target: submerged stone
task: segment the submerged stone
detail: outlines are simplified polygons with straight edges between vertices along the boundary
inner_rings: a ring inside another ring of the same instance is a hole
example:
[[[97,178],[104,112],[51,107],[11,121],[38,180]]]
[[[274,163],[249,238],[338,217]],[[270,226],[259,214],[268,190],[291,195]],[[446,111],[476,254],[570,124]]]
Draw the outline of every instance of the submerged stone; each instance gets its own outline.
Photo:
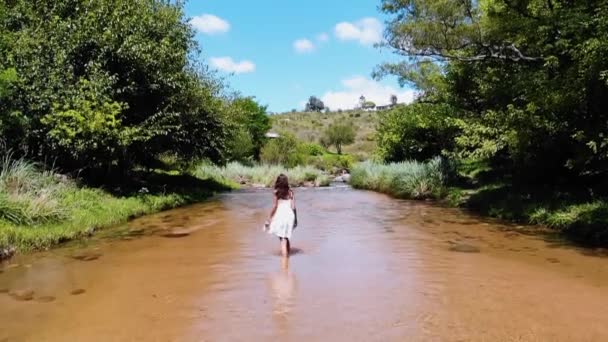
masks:
[[[451,246],[450,246],[449,250],[452,251],[456,252],[469,253],[478,253],[480,252],[480,248],[472,245],[464,244],[456,244]]]
[[[42,303],[46,303],[53,302],[56,298],[53,296],[40,296],[42,297],[37,297],[35,300],[38,302]]]
[[[76,260],[83,261],[92,261],[97,259],[102,256],[102,254],[98,252],[90,251],[81,251],[72,255],[71,257]]]
[[[11,247],[7,247],[9,248],[0,248],[0,260],[7,259],[11,258],[14,254],[15,252],[15,248]]]
[[[176,238],[185,237],[190,235],[190,232],[186,230],[173,230],[162,234],[163,237],[172,238]]]
[[[75,289],[70,292],[71,295],[79,295],[85,293],[86,291],[85,289],[79,288],[80,289]]]
[[[34,295],[34,291],[30,289],[23,289],[21,290],[16,290],[9,292],[9,295],[15,299],[21,301],[29,301],[33,299]]]

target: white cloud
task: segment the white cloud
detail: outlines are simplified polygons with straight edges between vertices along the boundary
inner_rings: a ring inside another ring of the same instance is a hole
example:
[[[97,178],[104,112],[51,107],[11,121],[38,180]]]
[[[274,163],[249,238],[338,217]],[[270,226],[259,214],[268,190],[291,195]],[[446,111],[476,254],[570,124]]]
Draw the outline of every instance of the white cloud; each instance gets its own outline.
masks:
[[[230,25],[227,21],[221,18],[214,15],[208,14],[204,14],[200,16],[196,16],[191,19],[191,25],[197,30],[210,35],[222,33],[229,31]]]
[[[255,71],[255,64],[249,60],[245,60],[238,62],[234,61],[231,57],[211,57],[210,60],[210,64],[214,67],[222,71],[238,74],[245,73],[250,73]]]
[[[320,42],[327,42],[329,39],[329,35],[326,33],[322,33],[318,35],[317,36],[317,40]]]
[[[352,23],[350,22],[341,22],[336,25],[334,31],[337,38],[341,40],[353,40],[365,45],[369,45],[380,42],[382,39],[383,24],[376,18],[367,17]]]
[[[362,76],[357,76],[343,80],[341,82],[344,89],[337,91],[327,91],[321,98],[324,104],[333,110],[340,109],[351,109],[357,106],[361,95],[365,96],[366,100],[372,101],[377,105],[386,105],[390,103],[390,96],[393,94],[397,95],[399,103],[410,103],[416,98],[416,91],[407,89],[396,89],[390,86],[384,85],[380,83]]]
[[[295,41],[294,40],[293,46],[295,51],[299,53],[307,53],[312,52],[315,48],[314,44],[309,40],[307,39],[299,39]]]

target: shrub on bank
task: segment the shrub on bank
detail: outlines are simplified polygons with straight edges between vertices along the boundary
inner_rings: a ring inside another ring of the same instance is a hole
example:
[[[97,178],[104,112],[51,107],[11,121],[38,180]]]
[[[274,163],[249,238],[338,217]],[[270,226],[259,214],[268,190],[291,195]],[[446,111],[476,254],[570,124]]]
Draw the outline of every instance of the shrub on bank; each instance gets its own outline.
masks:
[[[351,185],[356,188],[372,190],[382,192],[399,198],[418,199],[442,197],[445,193],[445,183],[449,176],[448,169],[445,165],[445,161],[438,157],[426,162],[408,161],[404,162],[385,164],[370,162],[365,162],[355,165],[352,170],[351,177]]]
[[[347,155],[325,154],[311,159],[311,164],[318,168],[331,173],[335,173],[342,169],[351,169],[355,162],[354,157]]]
[[[258,185],[269,187],[273,186],[276,179],[279,174],[283,173],[287,175],[292,186],[300,186],[307,182],[311,182],[318,186],[325,186],[329,184],[330,178],[322,171],[311,166],[297,166],[289,169],[279,165],[270,165],[266,164],[251,166],[245,166],[239,163],[234,162],[222,167],[210,164],[201,164],[195,171],[195,175],[202,177],[208,177],[216,179],[221,177],[228,181],[235,182],[239,184]]]
[[[210,178],[196,178],[186,175],[155,174],[159,184],[149,184],[162,188],[162,192],[142,187],[139,192],[127,193],[120,196],[98,189],[83,187],[67,177],[51,171],[45,171],[37,165],[23,159],[13,159],[9,156],[0,157],[0,258],[8,256],[1,251],[44,249],[65,241],[91,234],[94,230],[123,222],[131,218],[202,200],[210,196],[214,190],[227,189],[227,182]],[[178,179],[189,186],[178,188],[170,183]]]

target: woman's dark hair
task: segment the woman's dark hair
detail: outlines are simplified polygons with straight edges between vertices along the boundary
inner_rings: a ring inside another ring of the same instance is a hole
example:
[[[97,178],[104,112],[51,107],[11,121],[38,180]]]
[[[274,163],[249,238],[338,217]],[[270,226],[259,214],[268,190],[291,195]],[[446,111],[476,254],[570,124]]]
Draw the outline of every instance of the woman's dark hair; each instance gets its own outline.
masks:
[[[278,199],[288,199],[290,190],[288,179],[286,175],[282,174],[281,174],[277,177],[274,188],[276,195]]]

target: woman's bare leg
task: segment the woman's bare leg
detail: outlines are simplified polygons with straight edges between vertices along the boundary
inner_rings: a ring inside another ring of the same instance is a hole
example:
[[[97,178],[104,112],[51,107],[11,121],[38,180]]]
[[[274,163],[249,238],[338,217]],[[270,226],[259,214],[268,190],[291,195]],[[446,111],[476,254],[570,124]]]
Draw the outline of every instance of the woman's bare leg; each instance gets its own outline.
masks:
[[[281,244],[281,250],[282,256],[286,257],[289,256],[289,240],[285,238],[280,238]]]
[[[281,255],[285,256],[283,257],[288,257],[291,249],[291,246],[289,242],[289,239],[285,238],[280,238],[281,240]]]

